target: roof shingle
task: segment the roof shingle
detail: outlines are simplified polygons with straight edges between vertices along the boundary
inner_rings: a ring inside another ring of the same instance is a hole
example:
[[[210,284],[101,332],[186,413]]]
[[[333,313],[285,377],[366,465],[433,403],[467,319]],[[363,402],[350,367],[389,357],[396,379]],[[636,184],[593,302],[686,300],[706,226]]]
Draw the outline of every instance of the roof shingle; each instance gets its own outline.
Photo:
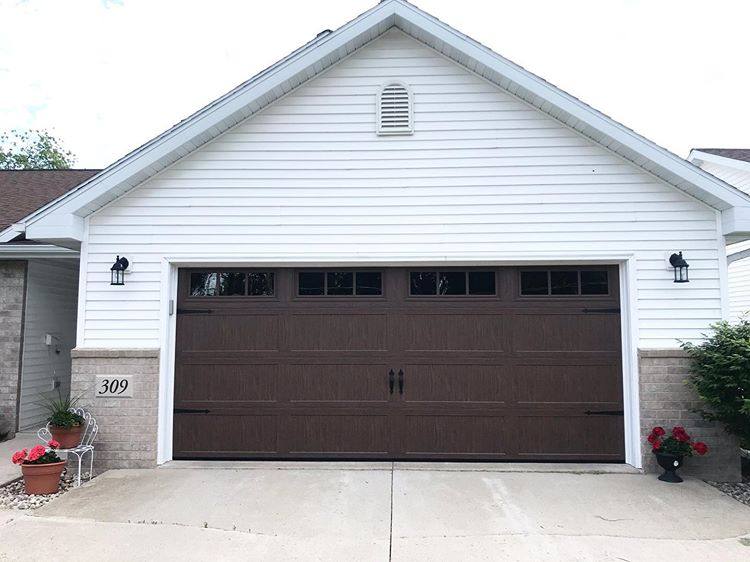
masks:
[[[750,149],[734,149],[712,148],[696,148],[695,150],[704,152],[718,156],[724,157],[747,162],[750,162]]]
[[[100,171],[96,169],[66,169],[64,170],[0,170],[0,230],[4,229],[88,179]]]

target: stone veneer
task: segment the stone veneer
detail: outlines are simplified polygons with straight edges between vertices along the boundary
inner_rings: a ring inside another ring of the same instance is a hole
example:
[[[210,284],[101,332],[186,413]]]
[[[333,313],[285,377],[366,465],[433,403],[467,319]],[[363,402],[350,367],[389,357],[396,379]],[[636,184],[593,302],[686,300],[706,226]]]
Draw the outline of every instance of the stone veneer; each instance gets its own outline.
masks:
[[[18,398],[21,362],[26,271],[26,261],[0,261],[0,431],[10,431],[10,437],[14,436],[17,425]]]
[[[708,422],[692,410],[702,405],[693,391],[685,384],[690,368],[689,358],[683,350],[639,350],[641,430],[643,462],[646,473],[660,471],[646,438],[654,426],[661,425],[669,432],[674,425],[682,425],[695,440],[706,442],[710,449],[706,457],[689,457],[680,472],[685,475],[711,480],[732,482],[741,480],[741,472],[738,442],[724,431],[720,424]]]
[[[91,412],[98,422],[99,432],[95,442],[95,472],[114,468],[150,468],[156,466],[157,452],[159,359],[159,349],[129,349],[121,350],[105,349],[77,348],[71,351],[72,367],[71,396],[80,396],[79,406]],[[133,398],[101,398],[95,396],[96,375],[132,375]]]

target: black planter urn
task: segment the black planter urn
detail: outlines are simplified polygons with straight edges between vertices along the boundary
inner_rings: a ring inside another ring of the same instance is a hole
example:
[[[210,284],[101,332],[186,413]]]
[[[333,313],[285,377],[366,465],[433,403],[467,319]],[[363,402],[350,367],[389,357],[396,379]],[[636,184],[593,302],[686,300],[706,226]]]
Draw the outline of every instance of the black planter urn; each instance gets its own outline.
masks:
[[[665,482],[674,483],[684,482],[682,478],[675,473],[683,465],[683,456],[664,453],[655,452],[656,459],[660,467],[664,469],[664,473],[659,476],[658,479]]]

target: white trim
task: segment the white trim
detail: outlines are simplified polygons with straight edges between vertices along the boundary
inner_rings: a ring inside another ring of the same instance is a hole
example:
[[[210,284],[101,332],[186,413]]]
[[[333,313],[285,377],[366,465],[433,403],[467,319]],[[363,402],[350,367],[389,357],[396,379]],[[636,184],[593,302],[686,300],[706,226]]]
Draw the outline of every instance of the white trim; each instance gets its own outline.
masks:
[[[688,161],[698,164],[702,162],[707,162],[744,171],[750,172],[750,162],[745,161],[701,151],[696,149],[692,149],[688,157]]]
[[[70,249],[52,245],[44,244],[0,244],[0,259],[4,258],[21,259],[30,258],[28,259],[39,258],[56,258],[77,259],[79,256],[79,252]]]
[[[178,273],[180,267],[241,264],[248,267],[326,267],[343,265],[422,266],[444,264],[449,261],[451,265],[503,265],[606,264],[619,265],[620,283],[625,450],[626,463],[638,468],[642,467],[640,444],[640,419],[637,348],[638,344],[636,270],[636,257],[631,253],[593,254],[583,253],[561,259],[559,255],[539,253],[533,256],[514,258],[489,254],[459,259],[441,258],[437,256],[412,256],[396,259],[383,257],[367,259],[354,255],[350,257],[327,260],[301,256],[270,259],[266,256],[221,258],[216,256],[196,255],[185,255],[162,258],[161,278],[162,288],[161,294],[159,391],[158,396],[157,463],[162,464],[172,460],[172,444],[175,362],[174,352],[176,325],[176,312]],[[175,314],[169,316],[169,299],[175,300]]]
[[[0,243],[5,243],[10,242],[18,236],[25,233],[25,223],[14,223],[4,229],[0,231]]]
[[[84,343],[85,326],[86,306],[87,274],[89,221],[88,216],[84,221],[84,238],[81,245],[79,267],[79,281],[77,311],[76,332],[76,347],[83,347]]]
[[[623,389],[624,432],[626,463],[640,469],[642,464],[640,429],[639,371],[638,356],[638,319],[637,296],[637,261],[634,255],[620,262],[620,294],[622,349]]]
[[[717,247],[719,266],[719,274],[720,296],[722,315],[722,320],[728,320],[730,316],[730,307],[728,273],[728,265],[729,265],[726,248],[726,238],[722,234],[722,223],[721,214],[717,211]]]
[[[162,464],[172,460],[172,446],[173,420],[175,357],[176,311],[178,276],[178,268],[166,259],[162,259],[161,265],[160,340],[159,397],[158,418],[157,453],[157,464]],[[170,317],[170,300],[174,301],[173,313]]]

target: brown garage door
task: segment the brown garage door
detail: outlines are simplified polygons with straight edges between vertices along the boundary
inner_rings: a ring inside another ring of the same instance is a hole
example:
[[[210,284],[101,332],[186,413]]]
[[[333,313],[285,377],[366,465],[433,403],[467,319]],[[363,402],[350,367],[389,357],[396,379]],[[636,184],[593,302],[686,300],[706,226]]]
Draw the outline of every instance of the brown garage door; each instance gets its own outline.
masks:
[[[280,269],[181,269],[177,315],[174,436],[174,458],[423,459],[622,461],[624,456],[621,372],[621,344],[617,268],[592,266],[573,268],[411,268],[302,270]]]

